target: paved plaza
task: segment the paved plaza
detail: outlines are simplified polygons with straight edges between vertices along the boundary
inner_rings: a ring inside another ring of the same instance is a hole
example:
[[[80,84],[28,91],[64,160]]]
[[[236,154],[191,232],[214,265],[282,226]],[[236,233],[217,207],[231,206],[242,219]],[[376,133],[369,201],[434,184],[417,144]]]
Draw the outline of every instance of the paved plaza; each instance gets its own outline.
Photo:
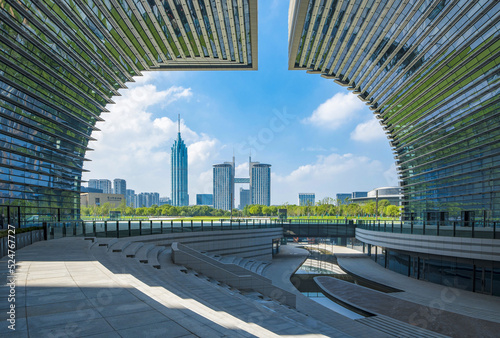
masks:
[[[290,282],[290,276],[307,257],[308,251],[292,246],[282,246],[281,252],[262,273],[276,285],[297,295],[296,309],[283,305],[252,291],[240,291],[172,263],[169,246],[154,252],[158,253],[157,262],[162,268],[156,269],[150,264],[141,263],[138,258],[130,258],[123,252],[114,252],[110,248],[113,240],[102,238],[91,240],[80,238],[65,238],[37,243],[16,251],[15,331],[10,330],[8,319],[10,286],[5,283],[8,276],[8,256],[0,261],[3,282],[0,291],[0,308],[3,314],[0,336],[13,337],[238,337],[263,337],[286,336],[315,337],[384,337],[395,336],[394,327],[409,329],[409,336],[426,336],[425,331],[413,330],[411,326],[394,320],[386,324],[380,321],[376,324],[365,323],[344,317],[300,294]],[[358,274],[365,273],[376,279],[392,276],[390,271],[382,269],[368,259],[360,258],[359,253],[354,253],[356,258],[349,258],[349,252],[339,248],[339,262],[344,268],[348,267]],[[460,311],[471,310],[468,304],[481,296],[487,301],[476,306],[478,311],[489,319],[499,307],[497,298],[468,293],[455,304]],[[414,306],[416,295],[410,292],[389,295]],[[402,281],[396,279],[390,285],[403,289]],[[437,293],[424,284],[418,291],[430,290]],[[360,262],[361,270],[356,270],[356,261]],[[463,313],[471,322],[476,319]]]

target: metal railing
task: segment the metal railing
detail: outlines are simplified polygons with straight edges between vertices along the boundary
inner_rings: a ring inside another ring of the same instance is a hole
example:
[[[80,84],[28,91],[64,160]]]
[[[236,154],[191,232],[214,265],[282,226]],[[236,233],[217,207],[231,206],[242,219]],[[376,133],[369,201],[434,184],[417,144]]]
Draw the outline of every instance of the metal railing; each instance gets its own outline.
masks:
[[[45,238],[50,239],[74,236],[112,237],[124,237],[159,234],[206,231],[239,230],[283,227],[285,231],[303,226],[300,232],[306,234],[309,229],[315,233],[309,236],[317,236],[326,231],[336,235],[341,229],[335,231],[335,227],[346,227],[344,236],[353,229],[357,228],[374,231],[409,234],[475,238],[500,239],[500,222],[447,221],[437,222],[413,221],[384,221],[345,219],[341,220],[319,219],[292,219],[286,220],[270,219],[239,219],[235,220],[223,219],[216,221],[174,219],[176,220],[134,220],[80,221],[43,223],[45,230]]]
[[[500,222],[462,221],[409,221],[397,222],[375,221],[365,221],[357,223],[357,228],[373,231],[407,234],[428,235],[454,237],[479,238],[492,239],[500,239]]]
[[[126,237],[158,234],[179,233],[189,232],[210,231],[237,230],[258,229],[281,227],[281,225],[270,220],[222,220],[218,221],[174,220],[143,220],[111,221],[80,221],[47,223],[43,223],[47,239],[51,239],[76,236],[111,237],[119,238]]]

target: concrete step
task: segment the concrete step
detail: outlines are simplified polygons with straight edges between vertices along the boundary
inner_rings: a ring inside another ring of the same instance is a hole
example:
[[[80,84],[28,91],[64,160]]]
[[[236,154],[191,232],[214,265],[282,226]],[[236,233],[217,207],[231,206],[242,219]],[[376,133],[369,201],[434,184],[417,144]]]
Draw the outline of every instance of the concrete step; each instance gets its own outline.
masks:
[[[108,251],[113,252],[123,252],[125,249],[127,247],[133,243],[134,242],[126,241],[119,241],[108,247]]]
[[[152,244],[146,244],[144,245],[136,251],[135,258],[140,261],[139,262],[147,264],[148,262],[148,253],[156,247],[156,245]]]
[[[259,275],[263,275],[263,272],[265,268],[269,265],[269,263],[263,262],[258,266],[258,267],[256,271]]]
[[[98,243],[97,238],[94,238],[94,239],[91,243],[89,247],[89,250],[91,250],[95,248],[95,247],[99,247]]]
[[[115,238],[101,238],[96,242],[98,242],[98,246],[101,246],[109,248],[109,247],[114,244],[119,240]]]
[[[237,257],[231,256],[223,256],[222,258],[221,256],[220,262],[227,264],[234,264],[235,258]]]
[[[268,268],[271,264],[269,263],[267,263],[262,269],[260,274],[261,274],[263,277],[265,273]]]
[[[123,251],[126,256],[127,257],[134,258],[135,256],[137,251],[143,246],[144,246],[144,243],[140,242],[134,242],[131,244]]]
[[[408,337],[423,338],[427,337],[436,338],[443,338],[447,336],[415,326],[406,323],[386,316],[377,315],[356,320],[356,321],[373,328],[388,334],[392,336],[399,337]]]
[[[166,248],[162,246],[155,246],[148,254],[148,264],[157,269],[159,269],[161,268],[161,264],[159,262],[158,258],[161,252],[162,252],[167,249]]]
[[[160,252],[158,256],[158,261],[161,267],[169,266],[175,266],[172,261],[171,254],[171,250],[170,246],[166,246],[164,251]]]
[[[254,262],[250,262],[252,263],[248,265],[247,269],[250,271],[254,272],[254,267],[258,264],[260,263],[256,261],[252,261]]]
[[[253,260],[249,260],[244,264],[243,268],[247,269],[248,271],[251,265],[252,265],[254,261]]]
[[[242,259],[238,262],[237,266],[238,265],[241,267],[245,267],[243,266],[247,263],[248,259],[244,258],[240,258]]]
[[[160,270],[152,269],[144,264],[139,264],[137,260],[127,259],[125,254],[135,252],[132,248],[140,249],[144,243],[136,242],[129,245],[123,255],[115,255],[102,248],[95,251],[96,257],[100,257],[108,268],[112,271],[122,271],[124,280],[131,283],[135,282],[133,278],[138,278],[147,285],[159,286],[155,289],[155,297],[162,299],[171,299],[172,295],[197,302],[218,313],[231,313],[237,318],[247,318],[249,314],[256,314],[258,319],[264,322],[263,327],[266,320],[274,320],[281,323],[292,322],[295,328],[302,327],[304,332],[311,332],[310,325],[310,318],[294,310],[275,302],[271,302],[260,297],[248,297],[225,285],[195,275],[194,271],[190,271],[186,274],[180,271],[182,267],[172,264],[170,247],[157,247],[149,252],[149,256],[155,255],[155,251],[159,250],[156,257],[161,266]],[[215,331],[207,331],[211,326],[200,326],[190,327],[196,335],[210,338],[214,337],[227,336],[227,330]],[[319,322],[319,326],[314,328],[314,332],[321,333],[325,336],[338,336],[339,332]],[[172,312],[173,320],[189,325],[185,313],[178,313]],[[238,307],[234,307],[236,296]],[[148,258],[150,264],[154,259]],[[142,293],[138,293],[138,297],[142,297]],[[233,332],[233,336],[239,336]]]

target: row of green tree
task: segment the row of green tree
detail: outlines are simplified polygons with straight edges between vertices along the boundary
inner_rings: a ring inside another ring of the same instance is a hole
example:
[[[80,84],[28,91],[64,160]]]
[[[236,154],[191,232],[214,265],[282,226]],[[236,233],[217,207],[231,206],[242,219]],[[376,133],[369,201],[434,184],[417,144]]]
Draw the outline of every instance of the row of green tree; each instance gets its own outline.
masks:
[[[207,206],[182,206],[182,207],[167,205],[158,206],[154,205],[150,207],[141,207],[135,208],[127,206],[126,205],[124,200],[118,207],[113,207],[113,205],[107,202],[100,206],[81,207],[81,212],[82,216],[108,216],[111,211],[120,211],[122,216],[210,216],[221,217],[230,215],[230,211],[226,211],[221,209],[217,209]]]
[[[358,204],[354,203],[346,204],[337,203],[337,205],[328,203],[319,202],[315,205],[306,206],[288,205],[284,205],[280,207],[273,206],[251,205],[247,205],[242,212],[244,216],[278,216],[278,209],[286,209],[288,217],[309,216],[335,216],[350,217],[373,216],[399,217],[401,213],[401,208],[392,204],[387,200],[380,200],[378,203],[378,208],[375,202],[369,202],[365,204]]]
[[[275,206],[251,205],[245,206],[243,210],[233,210],[233,216],[278,216],[278,209],[287,209],[287,215],[291,217],[302,216],[335,216],[348,217],[375,216],[398,217],[401,213],[400,207],[393,205],[387,200],[380,200],[377,207],[375,202],[371,202],[364,204],[355,204],[357,203],[344,204],[338,203],[333,205],[329,199],[319,201],[316,205],[304,206],[291,205]],[[108,216],[111,211],[120,211],[121,215],[126,216],[209,216],[222,217],[231,215],[230,211],[219,209],[215,209],[208,206],[186,206],[180,207],[168,205],[134,208],[126,206],[125,201],[115,208],[108,202],[100,206],[81,207],[82,216]]]

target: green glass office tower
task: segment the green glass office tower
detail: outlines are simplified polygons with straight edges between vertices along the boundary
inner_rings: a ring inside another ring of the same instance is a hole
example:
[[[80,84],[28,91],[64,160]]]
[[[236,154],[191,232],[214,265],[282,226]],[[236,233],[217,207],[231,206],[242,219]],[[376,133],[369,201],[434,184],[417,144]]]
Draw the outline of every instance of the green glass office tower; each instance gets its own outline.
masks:
[[[289,69],[305,70],[331,80],[357,95],[372,110],[386,132],[396,158],[402,188],[404,212],[402,224],[357,227],[356,238],[362,242],[364,250],[383,266],[413,277],[477,292],[500,295],[500,238],[497,228],[500,223],[500,54],[500,2],[484,0],[380,0],[292,0],[289,13]]]
[[[79,218],[79,195],[82,171],[88,144],[97,121],[102,121],[101,114],[105,108],[132,77],[149,70],[248,70],[257,69],[257,0],[116,0],[62,1],[0,0],[0,200],[1,228],[8,222],[24,226],[28,220],[70,220]]]
[[[496,1],[397,1],[391,0],[375,1],[295,0],[291,2],[289,21],[289,69],[304,69],[330,79],[350,90],[369,106],[379,120],[387,134],[396,157],[404,195],[404,216],[406,220],[422,221],[449,220],[491,221],[500,219],[500,144],[499,89],[500,50],[499,33],[500,3]]]

